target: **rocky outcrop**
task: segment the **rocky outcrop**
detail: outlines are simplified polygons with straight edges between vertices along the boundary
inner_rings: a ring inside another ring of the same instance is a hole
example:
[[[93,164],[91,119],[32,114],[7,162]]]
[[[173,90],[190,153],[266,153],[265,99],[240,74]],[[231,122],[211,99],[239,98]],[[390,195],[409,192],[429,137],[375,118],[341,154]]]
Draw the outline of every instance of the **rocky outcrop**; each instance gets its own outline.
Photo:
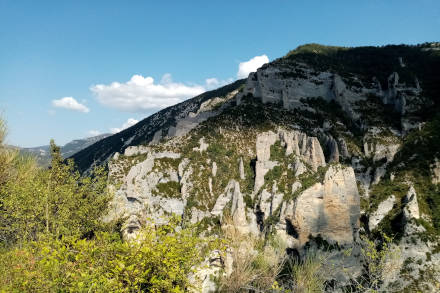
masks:
[[[125,149],[124,154],[126,156],[134,156],[138,155],[147,154],[150,150],[150,148],[146,146],[130,146]]]
[[[168,137],[172,137],[176,136],[179,137],[185,135],[190,131],[196,127],[201,123],[212,117],[216,116],[221,113],[226,106],[228,102],[232,100],[239,91],[235,90],[229,93],[223,98],[219,97],[215,97],[207,100],[202,103],[198,109],[194,112],[190,112],[186,115],[182,115],[182,117],[178,117],[175,126],[168,127]]]
[[[289,109],[300,108],[304,106],[301,99],[321,97],[328,101],[332,100],[336,100],[348,114],[354,117],[358,115],[352,109],[352,104],[356,101],[363,99],[361,94],[348,88],[340,76],[329,72],[322,72],[315,74],[314,70],[305,64],[298,63],[292,64],[285,60],[278,60],[277,64],[265,66],[250,74],[246,82],[246,85],[243,91],[243,95],[250,94],[259,99],[264,103],[282,104],[285,109]]]
[[[179,180],[181,188],[180,187],[181,194],[183,199],[188,199],[189,197],[189,192],[193,186],[193,184],[191,179],[192,173],[193,175],[193,170],[191,166],[189,166],[190,161],[186,158],[185,158],[179,163],[178,168],[178,175],[180,180]]]
[[[435,184],[439,184],[440,182],[440,160],[437,158],[435,158],[434,163],[430,165],[431,169],[431,175],[432,183]]]
[[[245,180],[246,179],[245,174],[243,160],[244,159],[240,158],[239,165],[239,175],[241,180]]]
[[[403,214],[404,226],[402,238],[397,245],[396,251],[399,253],[397,258],[388,260],[388,262],[395,262],[391,264],[393,269],[389,271],[385,279],[384,288],[385,290],[389,288],[397,289],[410,288],[423,288],[423,292],[438,292],[438,286],[440,278],[438,268],[440,265],[440,254],[437,250],[438,245],[435,239],[424,239],[420,236],[425,235],[426,229],[415,221],[412,221],[421,217],[418,205],[417,196],[416,192],[413,186],[411,185],[404,199],[404,205]],[[427,278],[427,274],[433,274]]]
[[[262,219],[266,220],[269,216],[273,216],[274,214],[280,206],[283,200],[283,194],[278,192],[276,186],[276,184],[273,184],[271,193],[270,191],[264,190],[261,192],[259,200],[257,206],[257,211]]]
[[[265,183],[264,178],[265,175],[276,166],[278,165],[277,162],[272,161],[268,160],[269,161],[257,161],[255,171],[256,169],[255,177],[254,190],[254,194],[257,193],[264,184]]]
[[[339,161],[340,154],[339,149],[339,145],[337,141],[330,135],[323,135],[322,138],[324,148],[327,155],[327,162],[332,163],[338,163]]]
[[[372,213],[369,217],[368,227],[370,231],[373,231],[378,225],[392,209],[394,205],[396,200],[394,195],[392,195],[389,197],[384,201],[380,203],[376,211]]]
[[[209,146],[205,141],[205,138],[203,137],[199,139],[199,147],[196,147],[192,149],[195,151],[203,152],[207,150]]]
[[[254,190],[254,193],[258,192],[264,184],[264,177],[267,173],[269,171],[275,167],[279,163],[270,160],[271,154],[271,146],[280,141],[281,146],[284,147],[286,156],[295,155],[295,160],[292,167],[293,167],[297,176],[307,171],[304,163],[308,164],[313,171],[317,171],[318,167],[326,166],[325,158],[320,143],[316,137],[309,137],[304,133],[297,131],[288,131],[280,128],[277,133],[272,131],[260,133],[257,137],[256,142],[256,150],[257,158],[255,171],[256,171]]]
[[[217,171],[217,166],[216,162],[212,162],[212,169],[211,167],[212,172],[212,176],[215,177],[216,177]]]
[[[258,135],[257,137],[256,144],[256,148],[257,160],[261,162],[270,160],[270,150],[271,146],[279,139],[279,135],[271,131],[268,132],[264,132]]]
[[[420,214],[416,192],[413,186],[411,185],[407,194],[404,200],[405,202],[405,206],[403,212],[404,217],[406,221],[410,221],[412,219],[418,219],[420,218]]]
[[[295,173],[296,178],[297,177],[301,175],[306,172],[307,172],[307,169],[305,165],[299,158],[300,157],[296,157],[294,162],[292,166]]]
[[[386,158],[386,162],[391,162],[394,158],[395,155],[398,151],[400,147],[400,143],[396,141],[395,137],[390,137],[382,136],[381,134],[383,130],[379,129],[371,129],[368,134],[364,136],[364,153],[367,157],[371,157],[375,163],[376,162]]]
[[[185,203],[182,198],[165,198],[161,196],[157,196],[154,192],[157,184],[172,181],[179,182],[179,177],[178,170],[168,169],[157,171],[153,171],[154,164],[157,159],[166,158],[179,159],[181,154],[169,152],[163,152],[161,153],[148,153],[145,160],[131,167],[127,175],[123,177],[123,181],[121,187],[115,192],[115,196],[111,204],[111,208],[107,220],[122,218],[127,218],[123,231],[124,237],[128,239],[136,237],[138,231],[148,218],[158,223],[163,222],[165,214],[173,214],[182,215],[184,210]],[[120,171],[115,163],[109,165],[110,175]],[[129,154],[134,155],[139,153],[139,149],[130,148]]]
[[[210,212],[212,216],[219,217],[222,219],[222,223],[224,223],[223,218],[224,211],[228,208],[232,219],[232,223],[227,223],[228,225],[232,224],[237,231],[243,234],[254,233],[256,236],[259,232],[256,226],[256,218],[251,215],[253,211],[248,211],[244,203],[243,195],[240,190],[240,186],[238,182],[234,180],[230,180],[224,192],[218,197],[214,206]],[[248,220],[247,214],[251,214]]]
[[[383,178],[386,173],[386,164],[385,164],[381,166],[380,166],[375,169],[373,178],[372,183],[373,184],[378,184],[382,178]]]
[[[345,159],[350,158],[350,152],[349,154],[348,148],[346,142],[343,138],[338,138],[338,143],[340,156]]]
[[[359,227],[360,207],[360,201],[353,169],[351,167],[331,166],[326,173],[323,184],[319,182],[302,192],[291,207],[290,211],[287,207],[283,212],[283,217],[292,225],[289,229],[295,231],[297,241],[296,246],[301,247],[308,241],[310,236],[315,237],[319,235],[329,242],[334,243],[345,244],[352,243],[356,238]]]

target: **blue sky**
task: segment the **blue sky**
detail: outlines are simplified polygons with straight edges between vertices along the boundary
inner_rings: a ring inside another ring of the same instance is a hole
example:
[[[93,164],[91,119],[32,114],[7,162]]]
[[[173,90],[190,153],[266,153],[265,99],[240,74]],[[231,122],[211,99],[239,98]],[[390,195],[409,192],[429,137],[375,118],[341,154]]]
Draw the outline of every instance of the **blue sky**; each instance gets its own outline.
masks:
[[[90,1],[46,1],[0,0],[0,114],[7,119],[9,130],[8,143],[23,146],[46,145],[51,137],[61,144],[99,132],[116,131],[155,112],[160,108],[182,100],[189,96],[236,79],[239,65],[252,65],[255,60],[245,63],[256,56],[266,56],[271,60],[282,56],[299,45],[314,42],[331,45],[351,46],[414,43],[440,40],[440,0],[398,1],[288,1],[284,0],[262,1]]]

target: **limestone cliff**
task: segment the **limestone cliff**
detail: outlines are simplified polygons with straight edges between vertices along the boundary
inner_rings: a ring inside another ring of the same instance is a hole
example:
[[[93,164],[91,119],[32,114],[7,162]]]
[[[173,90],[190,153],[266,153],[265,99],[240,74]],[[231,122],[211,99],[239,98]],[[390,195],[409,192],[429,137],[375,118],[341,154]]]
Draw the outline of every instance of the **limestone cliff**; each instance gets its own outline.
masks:
[[[98,146],[97,161],[108,161],[111,181],[115,195],[108,219],[124,218],[123,234],[126,239],[134,237],[139,228],[152,222],[161,224],[172,214],[181,217],[183,225],[198,223],[202,225],[206,234],[215,233],[231,224],[240,233],[263,239],[275,234],[287,244],[289,253],[302,257],[312,248],[337,247],[338,264],[354,274],[349,276],[341,272],[328,274],[328,280],[349,285],[350,279],[362,276],[364,269],[358,248],[362,236],[377,241],[384,232],[394,237],[394,242],[401,252],[399,267],[382,287],[394,285],[402,289],[432,291],[439,282],[438,276],[428,281],[422,278],[423,272],[435,270],[439,265],[440,203],[438,149],[440,119],[428,110],[437,104],[435,95],[439,89],[434,77],[418,67],[418,63],[433,57],[426,57],[422,47],[338,48],[310,45],[299,48],[251,73],[245,81],[203,95],[153,115],[148,121],[128,131],[116,148],[105,150],[105,140]],[[351,251],[350,255],[344,257],[344,251]]]

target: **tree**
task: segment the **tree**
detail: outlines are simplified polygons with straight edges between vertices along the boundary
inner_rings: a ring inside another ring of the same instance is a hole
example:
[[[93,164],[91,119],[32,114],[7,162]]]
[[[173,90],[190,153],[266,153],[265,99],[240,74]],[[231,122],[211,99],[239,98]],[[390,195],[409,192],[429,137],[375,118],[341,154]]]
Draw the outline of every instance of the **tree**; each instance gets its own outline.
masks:
[[[38,168],[34,158],[21,155],[15,151],[7,149],[4,145],[0,145],[0,179],[0,241],[4,244],[13,244],[17,242],[24,242],[30,240],[38,240],[40,236],[58,238],[62,236],[71,236],[84,237],[92,235],[97,231],[104,229],[106,225],[99,218],[105,213],[110,199],[110,195],[107,189],[107,176],[103,168],[96,168],[89,177],[81,177],[78,171],[76,171],[72,160],[65,161],[61,156],[60,148],[51,140],[51,166],[47,169]]]

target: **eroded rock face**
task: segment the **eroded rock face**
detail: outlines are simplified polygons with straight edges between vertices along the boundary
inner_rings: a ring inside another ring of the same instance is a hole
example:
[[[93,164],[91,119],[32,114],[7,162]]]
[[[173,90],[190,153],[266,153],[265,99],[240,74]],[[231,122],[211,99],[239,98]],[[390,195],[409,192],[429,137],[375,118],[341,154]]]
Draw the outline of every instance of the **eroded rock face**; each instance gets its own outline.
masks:
[[[327,151],[328,156],[327,157],[327,161],[330,163],[338,163],[339,161],[340,154],[339,149],[339,145],[337,141],[330,135],[326,135],[322,137],[324,147]]]
[[[344,167],[338,165],[329,167],[325,175],[324,182],[318,182],[301,193],[293,202],[287,203],[283,200],[283,195],[277,192],[276,184],[271,184],[272,190],[263,189],[259,195],[257,210],[261,215],[262,219],[266,220],[276,210],[280,207],[280,222],[277,226],[278,233],[292,245],[300,248],[308,241],[310,236],[315,237],[319,235],[328,241],[343,244],[352,243],[359,229],[360,203],[354,171],[351,167]],[[257,136],[257,142],[256,146],[257,154],[255,187],[254,192],[259,190],[264,184],[264,175],[277,163],[270,160],[270,149],[278,140],[284,148],[286,155],[294,155],[292,166],[296,176],[307,171],[306,164],[312,167],[311,172],[315,172],[319,167],[326,166],[324,155],[320,144],[317,138],[309,137],[303,133],[296,131],[288,131],[280,129],[278,133],[270,132],[263,133]],[[301,182],[296,182],[292,187],[292,194],[301,187]],[[334,140],[333,146],[337,146],[337,142]]]
[[[187,113],[182,113],[181,117],[177,117],[176,121],[177,121],[176,125],[168,128],[168,137],[172,137],[176,136],[179,137],[184,135],[196,127],[201,123],[212,117],[216,116],[221,113],[223,109],[236,95],[239,91],[234,90],[222,98],[220,97],[216,97],[207,100],[201,104],[197,111],[191,112],[188,109]]]
[[[132,134],[120,138],[124,147],[117,147],[113,161],[129,161],[133,166],[120,166],[119,170],[125,172],[121,188],[117,189],[113,205],[113,217],[128,217],[124,227],[126,240],[151,218],[160,224],[162,217],[173,213],[181,216],[184,222],[196,223],[208,218],[208,230],[220,220],[222,228],[229,226],[243,234],[250,233],[263,239],[269,230],[273,231],[285,241],[289,248],[297,250],[301,257],[307,253],[307,248],[317,244],[319,237],[330,243],[337,243],[345,248],[354,248],[358,239],[360,211],[358,184],[364,198],[369,199],[371,186],[390,176],[390,180],[401,185],[402,173],[392,163],[409,129],[422,126],[423,120],[417,115],[424,101],[420,84],[426,85],[425,80],[411,82],[406,77],[402,83],[394,67],[387,73],[389,77],[381,82],[377,79],[350,72],[318,72],[316,68],[287,58],[282,58],[250,74],[240,94],[235,86],[228,95],[219,90],[218,97],[189,100],[154,117],[140,128],[133,128]],[[427,232],[417,219],[432,223],[428,215],[421,214],[415,189],[411,187],[402,205],[392,195],[380,204],[376,211],[370,214],[365,226],[366,232],[375,230],[390,212],[403,212],[403,235],[400,243],[396,243],[403,252],[400,265],[412,260],[410,277],[416,278],[426,272],[425,263],[439,267],[440,253],[434,253],[439,241],[427,242],[423,234]],[[354,272],[363,266],[359,263],[360,251],[353,250],[354,254],[348,261],[340,254],[331,259],[337,266]],[[247,106],[251,109],[263,109],[270,124],[252,126],[254,117],[247,121]],[[162,150],[186,151],[178,163],[173,161],[172,167],[155,168],[155,164],[160,157],[173,158],[177,155]],[[321,106],[334,101],[342,108],[345,117],[340,117],[329,109],[314,107],[309,99],[323,99]],[[209,276],[219,270],[211,270],[212,264],[209,259],[205,264],[210,267],[202,277],[204,291],[213,291],[217,289]],[[222,143],[231,157],[212,157],[212,153],[207,151],[209,144]],[[160,195],[155,192],[157,184],[174,183],[176,197]],[[432,157],[431,178],[434,184],[440,184],[440,162]],[[383,110],[390,111],[399,121],[382,120]],[[380,113],[369,115],[369,104],[379,107],[387,105]],[[221,120],[216,117],[211,125],[208,119],[223,113],[227,118],[237,114],[237,119]],[[204,121],[212,133],[199,133],[197,126]],[[221,266],[231,273],[232,265],[227,260]],[[398,275],[387,277],[390,282],[403,279]],[[396,58],[396,64],[402,67],[408,62]],[[344,278],[329,273],[329,278],[339,281]],[[129,146],[150,141],[148,146],[131,147]],[[276,144],[275,153],[271,157],[271,149]],[[271,170],[270,183],[265,177]],[[269,125],[271,131],[260,132]],[[202,137],[194,147],[193,141]],[[101,161],[113,152],[104,154]],[[187,138],[192,144],[188,149]]]
[[[374,213],[370,215],[369,219],[369,223],[368,227],[372,232],[383,219],[392,209],[394,205],[396,200],[394,195],[392,195],[384,201],[380,203],[377,209]]]
[[[126,156],[134,156],[148,153],[150,150],[150,148],[146,146],[130,146],[125,149],[124,154]]]
[[[353,169],[351,167],[331,166],[325,174],[325,178],[323,183],[317,183],[304,191],[296,200],[290,215],[286,215],[298,235],[298,246],[304,245],[308,240],[310,235],[315,237],[319,235],[329,242],[344,244],[352,243],[356,237],[359,228],[360,206],[360,201]]]
[[[146,224],[147,218],[149,218],[157,223],[163,223],[165,215],[170,214],[182,215],[184,210],[185,203],[183,198],[166,198],[155,195],[153,191],[158,183],[165,183],[171,181],[179,181],[178,171],[171,169],[161,170],[157,172],[152,170],[156,159],[166,158],[179,159],[181,154],[169,152],[163,152],[161,153],[148,153],[145,160],[131,167],[127,175],[123,177],[123,181],[121,187],[115,192],[115,196],[111,204],[111,208],[107,220],[122,218],[128,218],[123,228],[123,234],[126,239],[130,239],[136,237],[138,231],[142,226]],[[109,165],[110,173],[114,172],[112,165]],[[135,149],[132,154],[139,154],[139,150]]]
[[[387,272],[384,285],[384,289],[392,288],[394,289],[413,288],[408,286],[415,283],[426,292],[438,292],[438,286],[440,279],[437,268],[440,266],[440,253],[436,251],[437,243],[434,239],[425,240],[419,236],[426,234],[426,229],[415,220],[420,218],[420,213],[417,200],[417,195],[413,186],[411,185],[404,200],[404,207],[403,211],[404,217],[403,222],[404,228],[401,240],[397,243],[396,247],[399,254],[395,260],[391,259],[387,262],[392,262],[393,270]],[[427,272],[434,273],[430,278],[426,278]]]
[[[312,169],[313,171],[317,171],[318,168],[326,165],[324,154],[320,144],[316,137],[310,137],[303,133],[295,130],[289,131],[280,128],[277,133],[271,131],[262,133],[257,136],[256,145],[257,162],[256,163],[256,174],[254,192],[258,192],[260,188],[264,185],[264,176],[278,164],[274,161],[270,161],[270,154],[271,148],[278,140],[285,149],[285,155],[288,156],[294,154],[295,156],[295,160],[292,167],[294,168],[297,176],[307,171],[304,163],[308,164]]]
[[[437,159],[439,158],[435,158],[434,163],[431,165],[432,181],[433,184],[439,184],[440,182],[440,160]]]
[[[375,163],[376,162],[385,159],[387,163],[393,161],[395,154],[399,151],[400,145],[395,136],[391,136],[388,134],[384,133],[384,129],[373,127],[368,132],[364,137],[364,153],[367,157],[371,157]]]
[[[404,211],[404,218],[408,221],[412,219],[418,219],[420,218],[420,214],[416,192],[413,186],[411,185],[409,190],[405,198],[405,207],[403,211]]]
[[[245,175],[244,166],[243,160],[244,159],[240,158],[239,165],[239,172],[240,178],[241,180],[245,180],[246,179]]]
[[[222,217],[226,208],[230,209],[230,214],[232,218],[232,224],[239,233],[245,234],[252,233],[256,235],[259,233],[256,223],[256,218],[252,216],[252,211],[248,211],[244,203],[243,196],[240,189],[240,184],[235,180],[230,180],[224,192],[217,199],[216,203],[211,211],[211,215],[216,217],[220,217],[223,221]]]
[[[346,86],[344,82],[339,75],[328,72],[322,72],[315,74],[314,70],[306,65],[298,63],[292,64],[280,60],[276,66],[265,66],[250,74],[247,80],[243,95],[251,94],[255,97],[261,99],[263,103],[269,103],[282,104],[285,109],[292,109],[302,107],[301,98],[307,98],[322,97],[328,101],[335,100],[340,103],[343,109],[353,117],[358,115],[352,109],[352,103],[363,98],[361,94],[352,90]],[[292,74],[292,72],[297,72],[297,74]]]

